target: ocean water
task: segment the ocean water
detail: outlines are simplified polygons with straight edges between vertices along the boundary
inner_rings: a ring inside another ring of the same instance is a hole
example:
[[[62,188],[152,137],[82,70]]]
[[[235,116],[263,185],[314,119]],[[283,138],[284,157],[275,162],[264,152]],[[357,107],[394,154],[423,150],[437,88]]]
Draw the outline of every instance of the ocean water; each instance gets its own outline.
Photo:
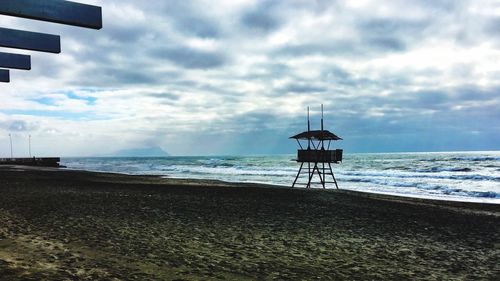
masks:
[[[449,153],[404,153],[344,154],[343,163],[332,165],[340,188],[361,191],[416,197],[451,200],[500,203],[500,152],[451,152]],[[61,164],[73,169],[103,172],[111,172],[135,175],[157,175],[166,177],[183,178],[213,179],[231,182],[249,182],[291,186],[300,165],[294,161],[295,155],[270,155],[268,156],[220,156],[141,158],[63,158]],[[335,188],[331,183],[327,188]],[[305,177],[298,181],[303,182]]]

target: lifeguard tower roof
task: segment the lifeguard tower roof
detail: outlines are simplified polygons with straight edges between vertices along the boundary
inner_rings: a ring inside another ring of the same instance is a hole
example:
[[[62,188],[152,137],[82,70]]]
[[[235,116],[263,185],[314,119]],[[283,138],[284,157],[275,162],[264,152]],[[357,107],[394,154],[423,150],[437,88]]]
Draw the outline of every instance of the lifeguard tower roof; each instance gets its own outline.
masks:
[[[290,137],[291,139],[304,140],[318,140],[322,141],[327,140],[341,140],[343,139],[339,137],[333,133],[327,130],[312,130],[310,131],[306,131]]]

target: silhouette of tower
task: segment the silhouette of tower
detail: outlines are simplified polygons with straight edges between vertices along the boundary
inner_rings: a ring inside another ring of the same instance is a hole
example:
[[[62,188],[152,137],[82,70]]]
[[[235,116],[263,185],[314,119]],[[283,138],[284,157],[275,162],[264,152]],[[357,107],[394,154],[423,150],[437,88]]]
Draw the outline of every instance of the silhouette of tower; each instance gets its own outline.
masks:
[[[298,134],[289,138],[296,140],[300,148],[298,151],[296,161],[301,163],[298,173],[292,185],[292,188],[301,183],[297,183],[303,171],[305,172],[304,164],[307,163],[307,183],[302,184],[309,188],[310,188],[315,174],[319,175],[320,183],[325,189],[327,183],[334,183],[338,190],[338,185],[335,177],[333,171],[331,164],[342,162],[343,149],[330,150],[331,141],[342,140],[342,139],[333,133],[327,130],[324,130],[323,105],[321,105],[321,130],[310,130],[309,106],[307,109],[307,131]],[[331,175],[333,182],[327,182],[325,177]],[[301,141],[307,141],[307,149],[303,148]]]

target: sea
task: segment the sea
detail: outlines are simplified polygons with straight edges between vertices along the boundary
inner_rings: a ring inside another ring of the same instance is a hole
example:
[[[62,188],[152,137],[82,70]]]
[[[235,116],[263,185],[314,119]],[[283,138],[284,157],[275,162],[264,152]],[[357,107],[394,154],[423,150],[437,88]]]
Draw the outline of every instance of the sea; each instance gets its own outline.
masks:
[[[413,197],[447,200],[495,203],[500,204],[500,150],[491,152],[453,152],[409,153],[344,153],[343,162],[332,166],[339,188],[358,191]],[[167,178],[188,178],[222,180],[227,182],[260,183],[290,187],[294,180],[300,165],[295,161],[296,155],[224,156],[155,157],[111,158],[63,158],[60,163],[70,169],[119,173],[134,175],[155,175]],[[307,177],[303,176],[297,182],[304,183]],[[334,184],[327,184],[326,188],[335,188]],[[321,188],[320,184],[315,184],[311,187]]]

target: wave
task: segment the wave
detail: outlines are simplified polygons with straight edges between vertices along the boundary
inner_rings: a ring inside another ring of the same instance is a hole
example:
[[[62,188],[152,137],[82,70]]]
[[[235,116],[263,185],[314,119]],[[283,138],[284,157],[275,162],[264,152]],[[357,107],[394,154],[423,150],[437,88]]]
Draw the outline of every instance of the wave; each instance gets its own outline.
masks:
[[[411,170],[411,167],[403,166],[394,166],[390,167],[384,167],[383,170],[402,170],[406,171]]]
[[[449,160],[456,161],[500,161],[500,157],[484,156],[469,157],[463,156],[465,157],[454,157]]]
[[[472,169],[467,167],[463,168],[455,167],[430,167],[432,168],[417,169],[414,171],[421,172],[433,173],[438,172],[471,172],[472,170]]]
[[[495,192],[489,191],[484,192],[472,191],[465,191],[467,194],[473,197],[490,198],[500,198],[500,194]]]
[[[292,168],[266,169],[265,168],[259,169],[250,169],[240,166],[223,167],[221,166],[216,167],[202,166],[173,166],[171,171],[183,173],[202,174],[224,175],[241,176],[250,175],[273,176],[288,176],[291,174],[296,173],[296,169]]]
[[[500,193],[492,191],[476,191],[466,190],[458,188],[453,188],[443,185],[438,185],[422,183],[408,182],[394,182],[385,180],[362,178],[349,178],[341,180],[351,182],[356,182],[371,183],[379,185],[394,187],[413,188],[424,190],[437,192],[441,194],[448,195],[453,195],[474,197],[487,198],[491,198],[495,199],[500,198]],[[404,190],[398,190],[399,193],[405,193]]]
[[[463,180],[488,181],[500,181],[500,177],[496,176],[492,176],[476,174],[445,174],[441,175],[437,174],[411,173],[389,173],[370,171],[372,172],[361,172],[347,171],[343,171],[338,174],[347,176],[370,177],[397,178],[406,178],[404,179],[412,178],[416,178],[423,179],[421,178],[438,179]]]
[[[418,159],[414,159],[414,161],[421,162],[451,162],[470,161],[476,162],[487,161],[500,161],[500,157],[494,156],[458,156],[454,157],[446,156],[442,156],[444,157],[423,158]]]

